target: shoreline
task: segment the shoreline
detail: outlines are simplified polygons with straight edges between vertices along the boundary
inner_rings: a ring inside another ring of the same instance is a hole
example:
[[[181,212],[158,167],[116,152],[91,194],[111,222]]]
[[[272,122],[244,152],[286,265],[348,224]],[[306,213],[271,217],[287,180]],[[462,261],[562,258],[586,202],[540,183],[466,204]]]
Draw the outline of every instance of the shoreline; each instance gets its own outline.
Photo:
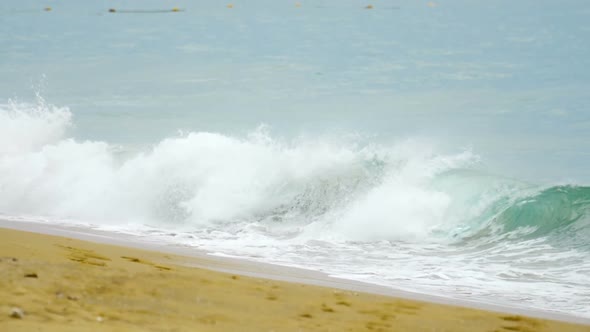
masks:
[[[590,320],[583,317],[565,315],[558,313],[496,305],[492,304],[454,299],[398,290],[382,286],[333,277],[321,272],[257,262],[239,258],[216,256],[199,249],[161,244],[145,241],[138,237],[117,233],[106,232],[83,227],[58,225],[30,222],[4,220],[0,219],[0,229],[8,229],[73,239],[87,242],[93,244],[113,246],[143,251],[150,251],[177,256],[174,264],[180,265],[190,269],[195,268],[255,278],[265,280],[331,288],[351,292],[359,292],[394,299],[423,302],[446,307],[458,306],[472,310],[484,310],[492,314],[504,314],[519,315],[539,319],[546,319],[590,326]]]

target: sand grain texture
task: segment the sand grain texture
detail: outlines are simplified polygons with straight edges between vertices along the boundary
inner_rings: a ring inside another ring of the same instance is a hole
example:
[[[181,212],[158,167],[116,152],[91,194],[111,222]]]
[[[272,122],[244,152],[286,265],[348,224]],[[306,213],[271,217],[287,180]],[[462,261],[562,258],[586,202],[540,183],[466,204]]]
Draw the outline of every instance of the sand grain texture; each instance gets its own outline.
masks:
[[[484,331],[489,332],[590,331],[590,327],[470,309],[313,286],[240,276],[184,266],[192,258],[93,243],[72,239],[5,229],[0,229],[0,331],[350,331]],[[22,315],[14,314],[19,309]]]

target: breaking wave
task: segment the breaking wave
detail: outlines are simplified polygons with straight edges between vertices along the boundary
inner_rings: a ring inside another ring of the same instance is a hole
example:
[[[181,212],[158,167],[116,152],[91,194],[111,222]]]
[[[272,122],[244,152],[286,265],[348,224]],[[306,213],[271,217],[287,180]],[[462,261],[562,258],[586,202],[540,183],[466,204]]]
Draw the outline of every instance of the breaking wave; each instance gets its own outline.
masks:
[[[189,229],[205,228],[228,229],[233,225],[246,223],[261,225],[269,235],[284,237],[326,238],[359,241],[390,240],[485,244],[517,238],[548,236],[572,246],[588,248],[590,213],[590,188],[573,186],[541,187],[477,171],[478,157],[469,151],[453,154],[439,154],[427,143],[409,140],[388,145],[325,137],[295,139],[290,141],[274,139],[263,126],[242,138],[218,133],[195,132],[168,138],[142,150],[126,151],[105,142],[79,141],[67,136],[68,128],[72,126],[72,116],[68,109],[48,105],[42,101],[35,104],[11,103],[0,105],[0,213],[9,216],[38,216],[103,224],[135,223]]]

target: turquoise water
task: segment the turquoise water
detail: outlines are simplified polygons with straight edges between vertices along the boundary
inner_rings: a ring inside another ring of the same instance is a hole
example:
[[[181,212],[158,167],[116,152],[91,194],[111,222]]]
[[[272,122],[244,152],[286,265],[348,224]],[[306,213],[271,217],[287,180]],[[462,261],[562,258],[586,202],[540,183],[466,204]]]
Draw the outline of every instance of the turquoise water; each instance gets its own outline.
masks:
[[[321,270],[337,276],[426,293],[589,317],[590,237],[590,43],[590,5],[583,1],[495,1],[485,2],[374,1],[368,10],[366,1],[270,1],[234,2],[232,8],[216,1],[115,1],[107,3],[8,1],[0,2],[0,216],[53,223],[73,223],[252,259]],[[130,13],[125,11],[169,10],[176,7],[184,11]]]

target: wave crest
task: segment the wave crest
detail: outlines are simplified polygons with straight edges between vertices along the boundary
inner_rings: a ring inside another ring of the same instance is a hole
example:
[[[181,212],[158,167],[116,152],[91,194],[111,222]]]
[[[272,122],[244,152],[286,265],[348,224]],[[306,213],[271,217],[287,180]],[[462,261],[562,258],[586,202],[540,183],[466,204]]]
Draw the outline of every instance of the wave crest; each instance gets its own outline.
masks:
[[[65,134],[71,123],[71,113],[66,109],[39,103],[35,105],[12,103],[0,108],[0,211],[6,215],[34,215],[104,224],[118,224],[122,221],[153,225],[162,224],[178,227],[223,229],[239,224],[260,224],[271,235],[325,238],[360,241],[389,240],[416,241],[460,241],[487,238],[520,230],[532,236],[540,236],[588,218],[589,188],[555,187],[541,191],[533,186],[473,170],[479,158],[468,150],[454,155],[437,153],[431,145],[411,140],[389,145],[361,144],[356,141],[321,137],[283,141],[274,139],[264,127],[242,138],[218,133],[196,132],[163,140],[149,149],[126,154],[117,153],[116,148],[104,142],[79,142]]]

